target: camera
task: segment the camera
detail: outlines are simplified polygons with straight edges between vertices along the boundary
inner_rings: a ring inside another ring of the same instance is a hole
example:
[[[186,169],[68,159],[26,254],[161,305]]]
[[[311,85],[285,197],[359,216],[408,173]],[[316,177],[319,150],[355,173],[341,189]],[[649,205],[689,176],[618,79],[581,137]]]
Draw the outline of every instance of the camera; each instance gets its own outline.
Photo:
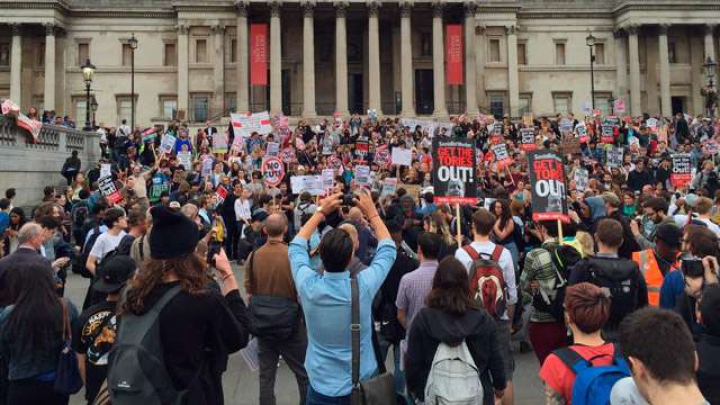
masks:
[[[699,278],[704,276],[704,267],[701,259],[681,259],[681,271],[685,277],[695,278]]]
[[[207,262],[210,266],[215,267],[215,255],[219,254],[222,248],[222,244],[220,242],[213,240],[208,243],[207,259],[206,257]]]
[[[355,206],[355,195],[350,191],[349,191],[343,194],[343,200],[342,205],[345,206]]]

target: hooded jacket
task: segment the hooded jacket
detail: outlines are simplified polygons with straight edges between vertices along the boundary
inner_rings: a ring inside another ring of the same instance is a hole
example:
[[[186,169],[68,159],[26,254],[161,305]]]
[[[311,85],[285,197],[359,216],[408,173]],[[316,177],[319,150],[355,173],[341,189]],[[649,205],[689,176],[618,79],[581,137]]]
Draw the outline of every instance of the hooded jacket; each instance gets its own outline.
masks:
[[[408,349],[405,358],[405,368],[408,390],[412,395],[420,400],[424,400],[424,390],[436,350],[441,342],[451,345],[457,345],[465,341],[479,372],[484,391],[484,403],[492,403],[494,390],[504,390],[507,384],[503,360],[498,341],[499,337],[497,333],[495,322],[483,311],[478,309],[472,309],[462,316],[453,315],[436,308],[426,307],[421,310],[413,320],[408,337]]]

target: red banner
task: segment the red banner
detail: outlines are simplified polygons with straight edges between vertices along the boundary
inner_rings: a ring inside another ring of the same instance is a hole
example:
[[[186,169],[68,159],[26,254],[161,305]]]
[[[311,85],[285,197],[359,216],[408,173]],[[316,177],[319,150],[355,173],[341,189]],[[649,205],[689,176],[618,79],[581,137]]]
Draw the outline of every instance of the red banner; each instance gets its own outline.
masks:
[[[268,86],[268,81],[267,73],[268,65],[268,24],[251,24],[250,31],[250,82],[251,86]]]
[[[463,26],[460,24],[446,24],[446,42],[445,46],[446,54],[446,79],[448,85],[461,85],[464,83],[463,64],[463,39],[462,32]]]

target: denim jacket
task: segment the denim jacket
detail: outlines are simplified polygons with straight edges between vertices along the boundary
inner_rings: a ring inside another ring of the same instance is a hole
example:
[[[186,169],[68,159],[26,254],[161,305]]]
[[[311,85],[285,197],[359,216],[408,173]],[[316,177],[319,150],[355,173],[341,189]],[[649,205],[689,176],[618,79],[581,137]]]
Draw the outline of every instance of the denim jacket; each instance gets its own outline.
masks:
[[[41,350],[35,350],[21,347],[20,342],[24,337],[18,335],[12,331],[5,331],[7,318],[14,308],[14,304],[3,309],[0,313],[0,356],[8,366],[9,370],[8,377],[9,381],[43,377],[56,371],[59,357],[63,344],[62,337],[58,336],[57,341],[52,348]],[[72,303],[68,302],[69,315],[71,324],[76,321],[78,314],[76,309]]]

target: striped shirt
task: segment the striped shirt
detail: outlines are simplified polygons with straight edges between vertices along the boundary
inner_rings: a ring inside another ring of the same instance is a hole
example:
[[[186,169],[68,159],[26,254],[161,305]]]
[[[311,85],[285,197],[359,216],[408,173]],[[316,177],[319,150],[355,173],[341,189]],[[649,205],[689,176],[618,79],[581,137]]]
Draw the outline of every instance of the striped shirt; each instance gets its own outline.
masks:
[[[403,276],[400,283],[396,300],[396,305],[399,310],[405,310],[406,314],[406,330],[410,330],[411,323],[414,318],[425,306],[425,302],[428,295],[432,288],[433,281],[438,265],[438,261],[423,261],[417,269]],[[402,352],[406,351],[407,345],[406,338],[401,343]]]

